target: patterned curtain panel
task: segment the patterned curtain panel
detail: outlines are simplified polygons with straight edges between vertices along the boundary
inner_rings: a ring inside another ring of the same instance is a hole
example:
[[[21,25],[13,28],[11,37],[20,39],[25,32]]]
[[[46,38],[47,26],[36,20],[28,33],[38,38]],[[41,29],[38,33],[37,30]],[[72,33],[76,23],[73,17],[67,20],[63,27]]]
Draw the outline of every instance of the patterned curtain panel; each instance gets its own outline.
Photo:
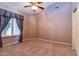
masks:
[[[18,18],[16,18],[21,20],[16,20],[18,27],[20,31],[19,42],[22,42],[23,38],[22,32],[23,30],[23,16],[19,15],[18,14]]]
[[[23,21],[24,17],[23,16],[9,11],[2,9],[0,9],[0,46],[1,48],[3,46],[2,42],[2,38],[1,34],[2,32],[5,28],[9,22],[11,18],[16,18],[17,19],[17,23],[19,28],[21,32],[19,39],[19,42],[22,42],[22,33],[23,25]]]

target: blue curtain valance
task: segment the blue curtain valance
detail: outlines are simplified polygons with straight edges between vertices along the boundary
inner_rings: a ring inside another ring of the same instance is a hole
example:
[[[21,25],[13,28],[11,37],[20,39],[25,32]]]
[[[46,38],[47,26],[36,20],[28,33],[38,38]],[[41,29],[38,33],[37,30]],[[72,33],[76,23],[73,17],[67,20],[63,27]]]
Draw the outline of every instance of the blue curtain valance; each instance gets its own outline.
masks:
[[[17,14],[13,12],[8,11],[0,8],[0,16],[7,17],[14,18],[22,20],[25,18],[21,15]]]

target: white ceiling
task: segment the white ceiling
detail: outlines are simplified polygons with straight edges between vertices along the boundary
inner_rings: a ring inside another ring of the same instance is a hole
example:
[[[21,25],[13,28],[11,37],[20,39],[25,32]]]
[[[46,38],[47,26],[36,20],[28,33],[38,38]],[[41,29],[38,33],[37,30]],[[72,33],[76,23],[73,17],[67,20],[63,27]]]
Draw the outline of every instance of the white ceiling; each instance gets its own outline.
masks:
[[[38,9],[40,10],[36,10],[36,12],[32,12],[34,11],[30,8],[32,7],[26,8],[24,8],[24,5],[28,5],[28,2],[1,2],[1,3],[10,7],[15,8],[25,13],[32,14],[38,13],[39,12],[43,10]],[[55,3],[56,2],[43,2],[42,6],[46,9],[48,7]]]
[[[29,3],[28,2],[0,2],[0,5],[2,4],[2,5],[7,5],[7,6],[14,8],[24,13],[33,14],[40,12],[40,11],[43,11],[39,9],[36,10],[36,12],[33,12],[33,10],[31,9],[31,7],[28,8],[24,8],[25,5],[28,5]],[[50,7],[51,7],[51,9],[53,9],[54,10],[55,9],[56,10],[56,8],[55,7],[59,7],[60,9],[63,8],[66,4],[69,4],[65,2],[43,2],[42,6],[46,9],[48,8],[50,10]],[[73,6],[73,9],[77,6],[75,4],[77,4],[77,3],[74,3],[72,6]],[[73,6],[74,5],[74,6]],[[74,6],[75,6],[75,7]]]

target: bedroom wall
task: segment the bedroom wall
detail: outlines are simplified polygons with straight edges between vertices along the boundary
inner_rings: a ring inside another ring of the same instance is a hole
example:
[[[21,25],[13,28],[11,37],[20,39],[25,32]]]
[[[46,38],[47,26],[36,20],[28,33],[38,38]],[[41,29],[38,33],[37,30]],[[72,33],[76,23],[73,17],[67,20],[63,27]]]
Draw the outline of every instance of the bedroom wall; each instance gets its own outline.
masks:
[[[65,2],[62,3],[60,2],[56,4],[51,6],[46,10],[45,10],[42,12],[38,14],[37,19],[37,24],[38,26],[37,27],[38,31],[37,29],[38,33],[37,32],[38,36],[38,37],[43,39],[55,41],[59,42],[70,43],[71,45],[72,41],[72,4],[70,3],[63,3]],[[60,8],[55,8],[55,7],[59,7]]]
[[[29,15],[28,18],[28,31],[27,29],[28,33],[28,38],[36,38],[37,34],[35,33],[37,32],[36,29],[36,15]]]

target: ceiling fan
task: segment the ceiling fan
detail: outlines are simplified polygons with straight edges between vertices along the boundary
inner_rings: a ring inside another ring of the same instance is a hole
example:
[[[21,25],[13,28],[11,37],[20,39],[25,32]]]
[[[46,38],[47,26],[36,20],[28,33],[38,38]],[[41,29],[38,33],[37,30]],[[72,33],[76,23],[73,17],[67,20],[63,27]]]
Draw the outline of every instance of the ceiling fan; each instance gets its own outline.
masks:
[[[44,2],[28,2],[31,4],[23,6],[26,7],[24,8],[30,7],[34,10],[32,11],[35,12],[37,8],[43,10],[45,10],[43,9],[45,8],[40,5]]]

